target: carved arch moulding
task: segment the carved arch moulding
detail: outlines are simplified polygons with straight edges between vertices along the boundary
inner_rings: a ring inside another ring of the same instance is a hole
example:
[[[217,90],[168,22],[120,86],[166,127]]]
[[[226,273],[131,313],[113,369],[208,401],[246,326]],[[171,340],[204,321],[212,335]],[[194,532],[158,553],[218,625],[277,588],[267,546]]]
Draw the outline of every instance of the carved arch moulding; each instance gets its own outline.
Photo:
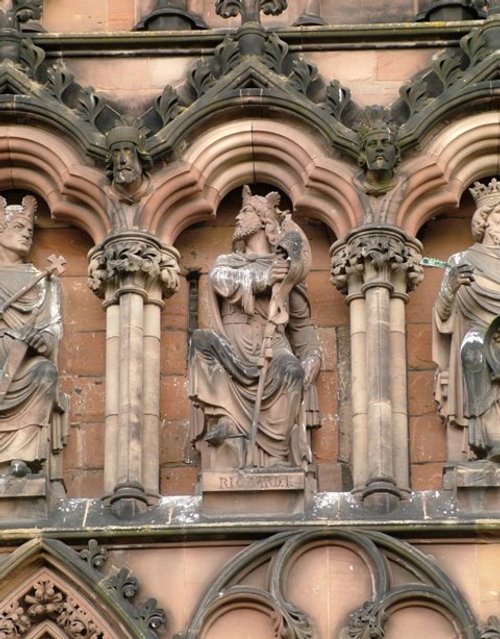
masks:
[[[484,625],[480,624],[455,583],[438,565],[435,559],[428,556],[412,545],[383,533],[325,530],[284,532],[251,544],[228,562],[198,602],[184,631],[176,635],[174,639],[209,639],[220,636],[221,628],[236,630],[248,613],[267,619],[267,625],[261,621],[261,635],[281,639],[314,639],[332,636],[339,639],[380,639],[384,637],[400,636],[392,632],[397,616],[404,611],[416,613],[410,623],[417,628],[423,623],[433,637],[454,637],[462,639],[497,639],[500,635],[500,621],[491,616]],[[407,618],[398,628],[406,636],[423,636],[418,629],[416,635],[412,634]],[[430,625],[422,615],[428,613],[433,617]],[[223,626],[224,619],[232,616],[234,621]]]
[[[57,221],[69,222],[87,232],[96,244],[107,235],[109,228],[103,191],[100,185],[103,179],[100,170],[88,165],[77,149],[70,145],[54,132],[49,132],[42,129],[23,125],[0,126],[0,189],[22,189],[34,192],[47,202],[53,218]]]
[[[490,176],[497,176],[500,172],[500,151],[498,147],[498,140],[500,136],[500,111],[489,111],[463,118],[444,128],[433,138],[422,142],[422,151],[420,157],[404,164],[401,169],[408,177],[405,197],[399,210],[395,223],[411,235],[415,235],[420,227],[435,214],[447,207],[458,207],[463,191],[475,181]]]
[[[181,231],[191,224],[203,219],[207,220],[225,195],[234,188],[246,183],[259,182],[274,185],[288,194],[297,212],[303,211],[322,221],[339,237],[363,221],[362,203],[352,184],[354,171],[338,160],[326,157],[314,137],[294,127],[293,122],[278,122],[265,118],[254,119],[246,118],[227,124],[221,124],[198,138],[182,155],[182,167],[166,168],[154,176],[156,187],[155,192],[145,205],[144,216],[147,227],[160,236],[163,241],[172,244]]]
[[[87,548],[78,553],[58,540],[30,540],[5,559],[0,568],[0,634],[11,639],[34,639],[40,637],[55,639],[159,639],[165,629],[167,620],[165,612],[158,607],[154,599],[136,602],[139,586],[136,578],[125,567],[119,570],[107,565],[108,560],[107,551],[94,540],[90,541]]]
[[[387,108],[373,107],[362,108],[351,100],[350,91],[336,80],[326,81],[306,57],[296,54],[277,33],[259,28],[250,34],[248,23],[226,36],[211,55],[198,61],[188,72],[184,83],[176,89],[168,84],[132,124],[145,135],[145,148],[153,160],[167,161],[167,170],[155,171],[156,196],[146,206],[144,229],[159,233],[161,238],[170,242],[183,228],[212,214],[221,195],[257,174],[263,182],[278,164],[273,183],[290,193],[296,207],[311,210],[340,236],[365,221],[359,196],[350,184],[359,150],[360,120],[379,117],[396,130],[398,146],[405,155],[453,113],[456,118],[473,110],[491,110],[498,102],[499,16],[493,15],[461,39],[459,47],[441,54],[419,78],[400,88],[400,98]],[[106,134],[128,116],[98,92],[78,84],[72,72],[61,63],[54,64],[33,39],[12,32],[12,55],[0,58],[0,112],[13,122],[19,117],[32,121],[34,130],[50,128],[72,141],[82,157],[103,164],[107,153]],[[248,159],[248,142],[232,157],[240,164],[222,183],[215,171],[225,171],[228,159],[206,176],[207,159],[189,164],[201,143],[206,144],[206,159],[215,148],[205,134],[228,136],[228,131],[211,125],[215,114],[236,117],[244,130],[249,116],[262,123],[259,137],[257,130],[251,131],[257,155]],[[83,206],[102,210],[102,192],[90,185],[99,183],[97,168],[92,175],[88,166],[73,175],[68,188],[80,194],[66,208],[79,226],[84,225]],[[279,154],[278,133],[274,139],[265,121],[271,111],[290,126],[283,133],[287,143]],[[302,136],[319,140],[308,164],[293,142],[304,128],[314,133]],[[391,196],[384,222],[402,221],[409,204],[398,213],[400,198]],[[90,224],[90,233],[97,244],[110,229],[105,217]],[[411,185],[404,179],[397,189],[419,189],[418,177],[410,176]],[[421,178],[433,184],[440,178],[430,168]],[[286,10],[287,2],[277,3],[278,12]],[[226,16],[223,2],[218,8]],[[164,217],[171,217],[162,228]]]

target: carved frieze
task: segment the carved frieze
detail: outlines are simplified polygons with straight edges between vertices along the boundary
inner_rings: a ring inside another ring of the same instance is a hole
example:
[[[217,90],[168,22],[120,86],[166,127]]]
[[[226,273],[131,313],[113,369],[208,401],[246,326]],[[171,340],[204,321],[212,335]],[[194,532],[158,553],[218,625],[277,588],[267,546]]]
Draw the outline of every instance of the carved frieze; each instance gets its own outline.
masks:
[[[28,632],[45,620],[53,621],[63,631],[69,639],[87,639],[91,637],[97,639],[111,639],[110,634],[97,624],[91,612],[87,609],[70,594],[59,588],[49,576],[45,576],[34,583],[27,593],[9,603],[0,614],[0,627],[5,636],[15,639],[21,639]]]

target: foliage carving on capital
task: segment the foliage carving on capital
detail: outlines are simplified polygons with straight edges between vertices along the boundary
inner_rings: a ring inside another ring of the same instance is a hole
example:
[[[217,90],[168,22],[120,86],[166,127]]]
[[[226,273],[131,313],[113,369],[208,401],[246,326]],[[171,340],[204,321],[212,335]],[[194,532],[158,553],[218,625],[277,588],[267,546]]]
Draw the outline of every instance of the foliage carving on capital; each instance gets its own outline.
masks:
[[[135,239],[133,235],[122,239],[111,236],[110,240],[105,242],[94,250],[90,257],[88,271],[88,286],[98,297],[103,297],[107,283],[114,282],[119,285],[122,279],[135,274],[142,274],[146,279],[146,286],[153,282],[159,281],[161,285],[163,296],[168,297],[178,290],[179,284],[179,267],[178,262],[179,254],[175,248],[141,237]]]
[[[398,235],[381,232],[370,232],[353,236],[345,243],[341,243],[332,250],[331,282],[343,293],[347,293],[349,278],[357,275],[366,281],[368,271],[381,279],[381,283],[390,284],[393,276],[396,272],[405,273],[407,290],[410,291],[416,288],[423,278],[423,268],[420,263],[421,255],[417,245]]]

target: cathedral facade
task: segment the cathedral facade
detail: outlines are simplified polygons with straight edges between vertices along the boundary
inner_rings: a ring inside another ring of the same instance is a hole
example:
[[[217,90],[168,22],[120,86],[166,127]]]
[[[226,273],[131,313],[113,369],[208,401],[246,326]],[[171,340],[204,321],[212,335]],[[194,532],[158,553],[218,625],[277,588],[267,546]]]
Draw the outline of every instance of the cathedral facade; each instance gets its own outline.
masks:
[[[0,636],[9,639],[396,639],[500,639],[500,372],[500,19],[498,2],[427,0],[367,1],[293,0],[0,0],[0,623]]]

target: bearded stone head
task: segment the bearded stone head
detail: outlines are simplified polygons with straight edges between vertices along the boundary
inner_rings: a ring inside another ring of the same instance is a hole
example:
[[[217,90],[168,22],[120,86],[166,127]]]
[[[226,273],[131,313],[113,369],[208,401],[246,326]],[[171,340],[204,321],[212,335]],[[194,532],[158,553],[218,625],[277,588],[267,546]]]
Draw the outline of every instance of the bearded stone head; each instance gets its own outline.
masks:
[[[115,126],[107,135],[108,149],[108,155],[106,159],[106,173],[108,177],[118,187],[128,190],[132,190],[140,185],[143,177],[152,166],[151,157],[144,151],[142,137],[137,127],[126,125]]]
[[[235,251],[243,243],[245,239],[251,236],[260,230],[264,230],[271,246],[274,246],[278,241],[280,229],[280,221],[285,213],[278,208],[281,198],[278,192],[270,192],[266,196],[252,195],[250,186],[244,185],[242,195],[242,206],[236,218],[236,223],[233,238],[233,249],[236,245]]]

